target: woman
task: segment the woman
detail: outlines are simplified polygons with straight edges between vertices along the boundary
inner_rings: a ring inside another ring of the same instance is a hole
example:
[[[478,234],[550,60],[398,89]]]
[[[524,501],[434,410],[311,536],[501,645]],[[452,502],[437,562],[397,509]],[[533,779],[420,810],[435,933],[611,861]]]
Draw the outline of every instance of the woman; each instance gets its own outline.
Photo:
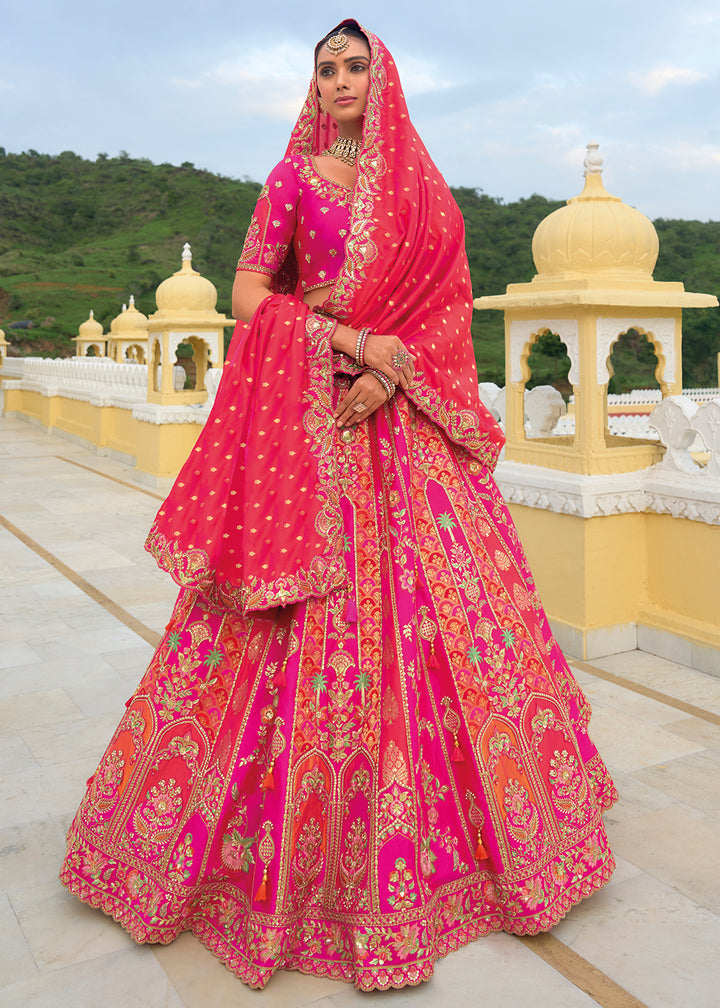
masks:
[[[551,635],[510,518],[490,476],[503,436],[479,402],[470,337],[471,294],[460,212],[410,123],[393,59],[378,39],[346,20],[318,45],[313,83],[285,156],[263,187],[238,267],[232,302],[239,322],[212,415],[153,526],[147,546],[183,588],[166,633],[93,779],[71,829],[62,880],[76,895],[117,918],[136,940],[167,942],[189,928],[245,983],[262,988],[277,967],[346,979],[365,990],[418,983],[431,975],[436,957],[495,929],[526,935],[551,928],[573,904],[606,882],[614,867],[600,816],[617,795],[587,732],[590,711]]]

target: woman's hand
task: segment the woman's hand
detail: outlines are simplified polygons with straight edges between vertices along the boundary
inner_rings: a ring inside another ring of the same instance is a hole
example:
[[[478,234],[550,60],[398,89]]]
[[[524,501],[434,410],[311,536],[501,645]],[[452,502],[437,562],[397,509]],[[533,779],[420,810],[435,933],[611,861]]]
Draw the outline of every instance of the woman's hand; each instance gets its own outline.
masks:
[[[364,362],[366,366],[380,370],[394,382],[406,390],[412,381],[415,373],[415,358],[405,347],[401,340],[396,336],[376,334],[372,334],[367,337],[364,349]]]
[[[399,337],[372,333],[368,336],[364,346],[363,359],[365,365],[381,371],[395,384],[399,384],[406,391],[415,374],[415,357],[407,351]],[[333,349],[344,353],[354,360],[357,345],[358,331],[350,328],[342,324],[338,324],[332,338]],[[393,363],[393,358],[400,354],[400,359]]]
[[[376,409],[387,401],[387,394],[377,378],[367,372],[357,378],[350,389],[337,406],[334,417],[339,428],[351,427],[359,422],[367,419]]]

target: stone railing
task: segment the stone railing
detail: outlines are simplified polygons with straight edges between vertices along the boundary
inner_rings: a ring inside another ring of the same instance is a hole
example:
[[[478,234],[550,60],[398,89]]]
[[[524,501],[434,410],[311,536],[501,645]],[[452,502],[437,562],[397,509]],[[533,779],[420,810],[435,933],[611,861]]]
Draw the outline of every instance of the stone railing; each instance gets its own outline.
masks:
[[[6,359],[0,373],[3,389],[13,388],[35,392],[47,398],[56,397],[87,402],[96,407],[114,406],[132,410],[133,418],[155,424],[190,423],[204,424],[214,401],[222,372],[220,368],[209,368],[204,377],[208,395],[205,403],[199,404],[156,405],[147,402],[147,366],[135,363],[117,363],[105,358],[76,357],[64,359],[50,359],[35,357]],[[175,391],[182,391],[186,377],[185,369],[176,364],[173,374]]]
[[[25,360],[29,358],[15,357],[5,357],[2,362],[2,367],[0,370],[0,377],[3,381],[20,379],[23,375]]]
[[[19,388],[36,392],[45,397],[60,396],[69,399],[85,401],[97,406],[119,406],[127,408],[147,401],[147,366],[135,363],[117,363],[105,358],[76,357],[63,359],[50,359],[34,357],[7,359],[2,370],[3,383],[11,381]],[[185,370],[177,365],[174,370],[175,389],[182,389],[185,378]]]
[[[64,398],[85,401],[98,406],[128,406],[145,400],[147,389],[147,366],[137,364],[119,364],[104,358],[76,358],[60,359],[26,358],[18,387],[28,391],[34,391],[45,397],[59,396]]]
[[[661,402],[662,396],[660,389],[638,389],[625,394],[608,394],[608,406],[613,407],[625,405],[632,406],[647,405]],[[720,395],[720,388],[692,388],[684,390],[683,395],[692,400],[699,403],[710,401]]]
[[[608,414],[608,426],[611,434],[632,438],[639,438],[657,441],[659,436],[651,424],[650,419],[651,414]],[[558,421],[555,427],[550,433],[554,435],[573,435],[575,431],[575,414],[564,414]]]
[[[666,448],[663,460],[648,469],[608,476],[578,476],[539,467],[501,461],[497,471],[498,483],[508,502],[586,517],[629,512],[652,511],[712,524],[720,524],[720,395],[716,389],[693,389],[690,395],[660,397],[654,410],[648,415],[609,415],[608,420],[611,433],[622,436],[660,441]],[[574,415],[564,413],[558,417],[561,396],[552,387],[539,387],[526,393],[526,433],[528,437],[571,435],[574,431]],[[504,391],[493,385],[480,385],[481,398],[502,425],[505,412]],[[628,404],[640,402],[628,399]]]

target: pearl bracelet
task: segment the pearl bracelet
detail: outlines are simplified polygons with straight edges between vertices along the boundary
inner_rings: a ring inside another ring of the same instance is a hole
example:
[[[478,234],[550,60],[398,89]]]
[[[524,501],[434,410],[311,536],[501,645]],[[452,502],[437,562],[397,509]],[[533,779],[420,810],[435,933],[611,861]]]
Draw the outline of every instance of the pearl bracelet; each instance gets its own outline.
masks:
[[[361,328],[358,333],[355,352],[355,362],[358,367],[364,367],[364,350],[367,339],[372,333],[371,328]]]

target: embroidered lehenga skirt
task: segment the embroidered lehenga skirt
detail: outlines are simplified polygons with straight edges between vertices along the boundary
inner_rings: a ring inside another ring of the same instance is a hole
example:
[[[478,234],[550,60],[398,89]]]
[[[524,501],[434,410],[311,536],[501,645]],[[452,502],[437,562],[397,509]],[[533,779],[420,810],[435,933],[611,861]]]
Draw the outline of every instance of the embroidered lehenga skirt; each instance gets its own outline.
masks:
[[[364,990],[417,983],[431,976],[436,958],[493,930],[530,934],[549,929],[577,902],[605,883],[614,867],[600,815],[616,798],[614,786],[588,735],[590,710],[550,632],[511,519],[489,473],[400,396],[359,428],[342,454],[343,510],[351,589],[250,618],[211,606],[195,593],[181,591],[168,628],[93,777],[70,830],[61,880],[78,897],[110,914],[139,942],[167,942],[189,929],[245,983],[260,988],[280,968],[345,979]]]

